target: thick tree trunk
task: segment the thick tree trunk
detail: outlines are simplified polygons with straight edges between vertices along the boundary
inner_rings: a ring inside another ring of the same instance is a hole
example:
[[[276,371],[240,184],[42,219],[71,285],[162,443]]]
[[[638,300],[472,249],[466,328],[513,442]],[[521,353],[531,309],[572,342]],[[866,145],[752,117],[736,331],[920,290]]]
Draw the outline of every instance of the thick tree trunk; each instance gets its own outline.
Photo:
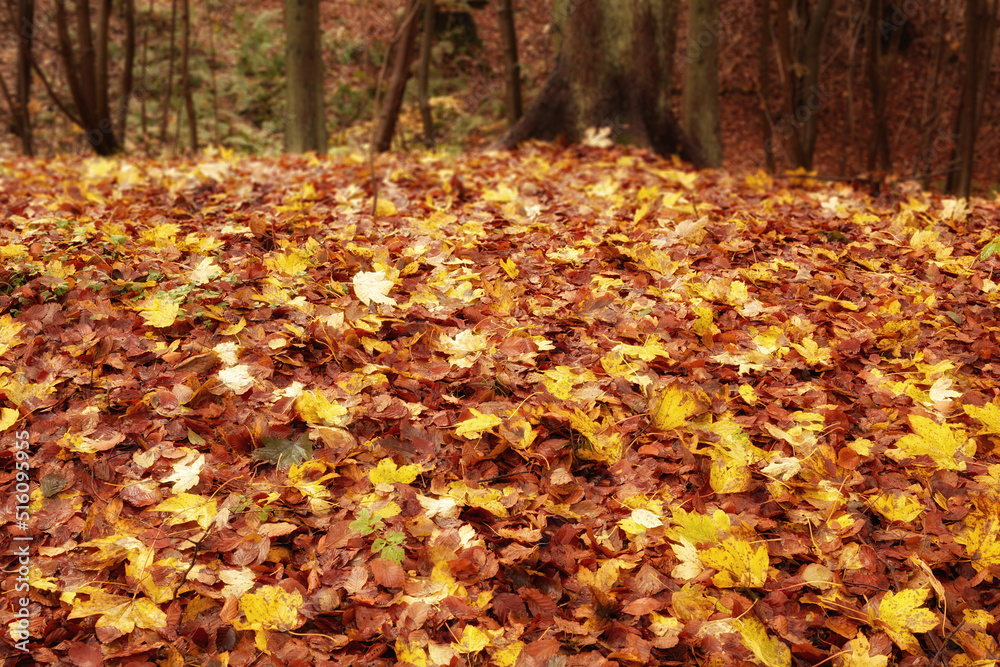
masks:
[[[285,147],[287,151],[298,153],[310,151],[325,154],[327,147],[324,106],[319,0],[285,0],[286,29],[287,97],[287,117],[285,127]]]
[[[510,148],[529,138],[552,140],[562,135],[570,141],[582,140],[588,128],[610,128],[614,141],[648,147],[662,155],[680,152],[682,156],[700,166],[707,164],[697,147],[684,135],[671,111],[668,96],[675,43],[677,4],[674,0],[556,0],[553,9],[553,31],[557,56],[549,79],[525,115],[499,142],[500,146]]]
[[[518,57],[517,41],[512,0],[499,0],[497,7],[500,30],[504,56],[505,91],[507,123],[512,126],[519,120],[523,113],[520,80],[520,65]]]
[[[719,41],[721,28],[719,6],[719,0],[689,0],[689,31],[688,46],[685,53],[686,68],[684,84],[683,111],[683,125],[691,138],[700,148],[709,166],[716,167],[721,166],[723,150],[721,140],[718,71]]]

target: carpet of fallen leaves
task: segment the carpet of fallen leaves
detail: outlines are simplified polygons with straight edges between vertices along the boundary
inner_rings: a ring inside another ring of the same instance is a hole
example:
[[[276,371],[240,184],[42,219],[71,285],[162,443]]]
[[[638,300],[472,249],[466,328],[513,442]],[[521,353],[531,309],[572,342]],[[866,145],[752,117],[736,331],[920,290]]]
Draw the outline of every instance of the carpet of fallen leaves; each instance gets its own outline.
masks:
[[[901,186],[877,199],[843,184],[694,172],[640,152],[535,145],[516,153],[382,158],[379,212],[373,219],[367,170],[361,157],[246,159],[219,154],[195,162],[77,159],[0,163],[0,366],[4,565],[3,656],[36,664],[111,665],[630,665],[996,665],[1000,610],[1000,424],[997,257],[980,257],[998,221],[995,202],[948,200]],[[15,624],[19,604],[30,609],[29,638]],[[28,575],[15,554],[29,544]]]

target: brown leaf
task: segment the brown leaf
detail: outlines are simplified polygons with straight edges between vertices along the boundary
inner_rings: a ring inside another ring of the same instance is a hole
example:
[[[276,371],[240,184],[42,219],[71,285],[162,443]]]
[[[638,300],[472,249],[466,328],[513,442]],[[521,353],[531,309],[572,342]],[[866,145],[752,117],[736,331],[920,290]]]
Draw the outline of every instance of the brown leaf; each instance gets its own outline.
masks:
[[[372,573],[376,583],[380,586],[387,588],[398,588],[402,586],[405,581],[406,574],[400,564],[394,561],[381,558],[373,558],[370,562]]]

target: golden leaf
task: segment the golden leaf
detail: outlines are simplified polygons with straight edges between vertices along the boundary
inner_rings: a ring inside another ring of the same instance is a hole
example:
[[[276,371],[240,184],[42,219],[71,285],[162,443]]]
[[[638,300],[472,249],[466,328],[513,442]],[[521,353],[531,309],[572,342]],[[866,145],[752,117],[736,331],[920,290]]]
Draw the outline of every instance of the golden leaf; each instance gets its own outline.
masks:
[[[921,649],[913,632],[926,632],[937,626],[938,622],[937,616],[931,611],[921,606],[929,593],[929,589],[908,589],[897,593],[887,592],[879,604],[877,617],[881,625],[889,636],[901,649],[918,655]]]

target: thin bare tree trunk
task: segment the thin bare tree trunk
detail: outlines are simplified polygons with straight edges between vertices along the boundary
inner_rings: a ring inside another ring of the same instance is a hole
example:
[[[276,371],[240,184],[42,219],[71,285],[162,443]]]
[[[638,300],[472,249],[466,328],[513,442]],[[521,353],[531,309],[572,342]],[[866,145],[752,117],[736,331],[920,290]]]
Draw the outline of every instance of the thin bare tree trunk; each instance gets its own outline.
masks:
[[[375,151],[386,152],[390,147],[401,106],[406,84],[410,74],[417,23],[414,19],[420,0],[409,0],[405,21],[401,27],[402,37],[393,51],[393,70],[389,83],[385,99],[380,110],[374,144]]]
[[[111,118],[109,96],[109,28],[111,9],[111,0],[99,0],[96,37],[94,41],[94,90],[95,107],[98,117],[102,120]],[[89,15],[85,21],[89,27]]]
[[[499,0],[497,10],[504,57],[506,113],[510,128],[519,120],[523,113],[520,79],[520,65],[518,55],[517,40],[512,0]]]
[[[33,135],[29,105],[30,98],[32,52],[34,25],[34,0],[19,0],[18,5],[19,34],[17,56],[17,80],[15,121],[17,122],[23,153],[27,156],[34,156]]]
[[[177,0],[172,0],[168,63],[168,73],[163,95],[162,112],[160,127],[160,140],[162,147],[166,147],[169,120],[171,104],[173,77],[176,22]]]
[[[191,87],[190,68],[190,5],[189,0],[181,0],[182,43],[181,64],[181,82],[188,124],[188,135],[190,151],[194,152],[198,151],[197,120]]]
[[[773,145],[772,121],[768,107],[770,82],[769,53],[772,42],[770,0],[760,0],[760,22],[758,56],[758,94],[760,101],[761,126],[763,138],[767,170],[773,174],[776,170]]]
[[[429,149],[435,145],[433,118],[428,94],[431,51],[433,42],[435,18],[435,0],[424,0],[424,11],[422,27],[422,35],[418,68],[418,97],[424,132],[424,143]]]
[[[122,88],[118,108],[116,112],[118,117],[117,132],[122,146],[126,145],[126,133],[128,106],[133,93],[134,67],[136,41],[135,26],[135,0],[125,0],[123,8],[125,27],[125,41],[124,62],[122,76]]]
[[[210,51],[208,67],[209,67],[212,102],[213,141],[218,146],[221,142],[219,131],[219,117],[218,94],[216,71],[217,64],[214,40],[214,16],[211,9],[213,5],[206,4]]]
[[[110,0],[103,0],[99,11],[98,32],[99,43],[96,51],[90,23],[89,4],[86,0],[78,0],[76,7],[76,36],[79,47],[79,62],[75,57],[64,0],[56,0],[55,15],[60,54],[77,114],[68,114],[72,118],[78,118],[93,149],[100,155],[109,155],[118,151],[120,147],[116,139],[113,124],[108,106],[107,73],[108,34],[105,10],[110,8]],[[52,96],[51,88],[43,77],[47,89]],[[56,100],[62,110],[67,108]],[[38,72],[37,63],[33,62],[33,66]]]
[[[888,128],[888,124],[886,116],[891,66],[898,48],[902,29],[893,29],[887,49],[883,51],[883,34],[881,29],[885,7],[882,0],[868,0],[867,62],[867,72],[872,103],[873,129],[868,158],[868,171],[872,172],[878,169],[884,172],[891,170]]]
[[[954,158],[947,178],[947,191],[966,198],[971,194],[975,144],[982,106],[980,96],[985,96],[986,91],[979,86],[984,79],[983,68],[989,69],[989,59],[992,49],[986,42],[994,36],[997,16],[997,0],[965,0],[965,70],[961,97],[956,115],[955,128],[958,142],[954,152]]]
[[[148,91],[144,88],[142,96],[140,98],[140,117],[143,142],[148,145],[148,130],[147,103]],[[145,87],[147,73],[148,35],[149,31],[148,27],[149,21],[147,21],[143,29],[143,47],[141,69],[141,78]],[[153,0],[149,0],[148,19],[151,21],[153,13]]]
[[[783,91],[784,119],[791,119],[795,118],[797,91],[795,65],[792,53],[792,36],[789,15],[790,11],[789,0],[778,0],[777,31],[777,42],[780,65],[779,70]],[[806,163],[798,133],[782,124],[783,133],[782,144],[789,143],[791,148],[793,164],[798,167]]]
[[[922,126],[924,133],[924,145],[921,164],[922,184],[925,189],[929,189],[933,168],[935,135],[938,123],[938,115],[941,96],[937,93],[940,76],[944,63],[947,41],[947,36],[949,32],[947,19],[950,13],[950,0],[940,0],[940,19],[938,23],[938,40],[934,50],[935,69],[925,93],[923,112]]]

